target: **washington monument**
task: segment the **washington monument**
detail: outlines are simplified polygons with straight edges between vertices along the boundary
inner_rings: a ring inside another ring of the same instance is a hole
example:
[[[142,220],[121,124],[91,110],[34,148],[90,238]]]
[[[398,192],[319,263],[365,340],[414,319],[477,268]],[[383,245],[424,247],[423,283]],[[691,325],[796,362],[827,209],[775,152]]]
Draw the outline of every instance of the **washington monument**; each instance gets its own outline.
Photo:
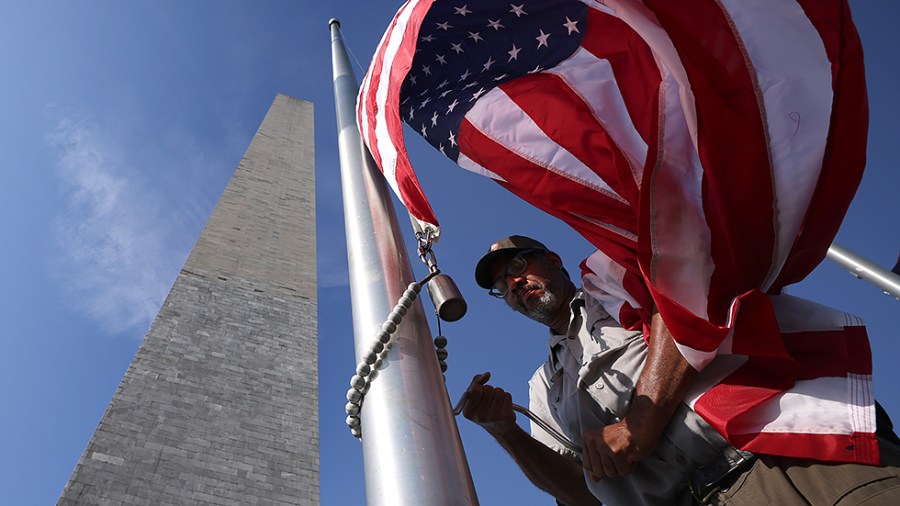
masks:
[[[303,505],[319,503],[319,474],[316,257],[313,103],[278,94],[157,315],[59,499],[59,504],[128,504]]]

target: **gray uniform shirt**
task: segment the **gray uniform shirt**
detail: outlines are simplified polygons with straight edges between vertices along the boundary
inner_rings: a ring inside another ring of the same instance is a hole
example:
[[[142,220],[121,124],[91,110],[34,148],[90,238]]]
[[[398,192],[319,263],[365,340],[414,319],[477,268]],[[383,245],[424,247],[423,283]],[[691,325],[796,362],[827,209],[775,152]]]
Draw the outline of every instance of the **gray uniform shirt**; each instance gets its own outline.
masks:
[[[530,410],[580,446],[582,433],[620,421],[628,411],[635,385],[646,360],[647,348],[641,332],[625,330],[596,302],[580,293],[572,303],[573,316],[567,335],[551,335],[549,340],[550,356],[530,380]],[[608,505],[667,505],[692,503],[686,486],[691,473],[696,468],[722,456],[722,449],[729,444],[695,413],[682,403],[664,432],[654,453],[640,462],[634,472],[626,477],[600,480],[597,484],[586,477],[586,483],[593,494]],[[532,436],[558,452],[575,456],[555,439],[533,423]]]

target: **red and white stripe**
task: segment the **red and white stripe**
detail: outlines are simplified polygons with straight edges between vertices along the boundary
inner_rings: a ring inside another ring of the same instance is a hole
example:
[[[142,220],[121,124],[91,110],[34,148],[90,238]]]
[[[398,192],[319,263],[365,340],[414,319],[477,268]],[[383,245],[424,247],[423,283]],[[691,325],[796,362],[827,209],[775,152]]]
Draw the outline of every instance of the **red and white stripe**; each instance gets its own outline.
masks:
[[[357,116],[361,135],[392,189],[422,226],[438,230],[438,222],[417,180],[406,153],[399,110],[399,99],[400,89],[412,63],[419,28],[433,0],[408,0],[396,14],[378,47],[359,91]]]
[[[719,354],[697,378],[685,400],[695,411],[736,444],[749,451],[823,460],[879,464],[879,456],[875,428],[874,396],[871,381],[871,361],[868,341],[862,321],[852,315],[796,297],[781,295],[770,298],[787,355],[779,356],[775,353],[767,356],[740,354]],[[727,347],[736,349],[756,343],[735,343],[729,339]],[[790,368],[778,363],[786,358],[795,361]],[[791,369],[790,382],[781,374],[785,369]],[[768,375],[769,382],[757,380]]]

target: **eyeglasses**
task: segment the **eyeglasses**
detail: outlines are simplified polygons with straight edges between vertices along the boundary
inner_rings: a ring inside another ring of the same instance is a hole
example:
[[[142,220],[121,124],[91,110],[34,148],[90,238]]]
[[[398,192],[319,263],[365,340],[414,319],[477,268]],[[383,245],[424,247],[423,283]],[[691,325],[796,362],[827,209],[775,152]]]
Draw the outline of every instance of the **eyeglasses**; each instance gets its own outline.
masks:
[[[508,263],[504,274],[501,278],[497,280],[489,291],[489,295],[496,298],[504,298],[509,291],[509,287],[506,281],[508,277],[520,276],[525,270],[528,264],[528,261],[525,256],[541,250],[531,249],[528,250],[522,251],[515,255]]]

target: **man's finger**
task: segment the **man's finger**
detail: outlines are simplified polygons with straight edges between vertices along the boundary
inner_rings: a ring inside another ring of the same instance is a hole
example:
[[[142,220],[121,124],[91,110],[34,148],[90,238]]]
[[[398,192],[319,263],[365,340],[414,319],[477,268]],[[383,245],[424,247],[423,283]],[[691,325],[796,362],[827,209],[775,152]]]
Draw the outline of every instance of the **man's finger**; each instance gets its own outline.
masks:
[[[484,373],[475,375],[470,383],[470,388],[475,385],[484,385],[489,381],[491,377],[491,373],[489,371]]]
[[[605,454],[601,457],[603,472],[606,477],[616,477],[623,476],[623,474],[620,470],[615,459],[611,456]]]
[[[459,404],[462,406],[463,414],[466,418],[470,419],[474,408],[480,403],[482,395],[482,387],[490,378],[490,372],[485,372],[485,373],[475,375],[472,379],[469,386],[462,396]]]
[[[472,421],[479,406],[482,402],[484,394],[484,387],[477,383],[473,382],[465,393],[466,399],[465,403],[463,406],[463,415],[468,419]]]
[[[591,440],[586,440],[582,451],[583,467],[589,474],[592,481],[597,482],[602,478],[602,473],[598,473],[598,470],[594,468],[599,466],[599,462],[600,456],[596,454],[592,448]]]
[[[623,477],[632,473],[635,469],[637,465],[637,462],[633,456],[621,453],[619,454],[612,454],[610,457],[617,473],[616,476]]]
[[[482,393],[481,400],[480,404],[485,408],[489,408],[492,404],[495,393],[496,388],[491,385],[483,385],[482,388]]]
[[[485,407],[487,411],[487,415],[492,418],[498,415],[502,406],[503,399],[506,393],[501,387],[492,387],[487,384],[484,388],[486,389],[484,400]],[[488,393],[488,389],[490,389],[489,395]]]

